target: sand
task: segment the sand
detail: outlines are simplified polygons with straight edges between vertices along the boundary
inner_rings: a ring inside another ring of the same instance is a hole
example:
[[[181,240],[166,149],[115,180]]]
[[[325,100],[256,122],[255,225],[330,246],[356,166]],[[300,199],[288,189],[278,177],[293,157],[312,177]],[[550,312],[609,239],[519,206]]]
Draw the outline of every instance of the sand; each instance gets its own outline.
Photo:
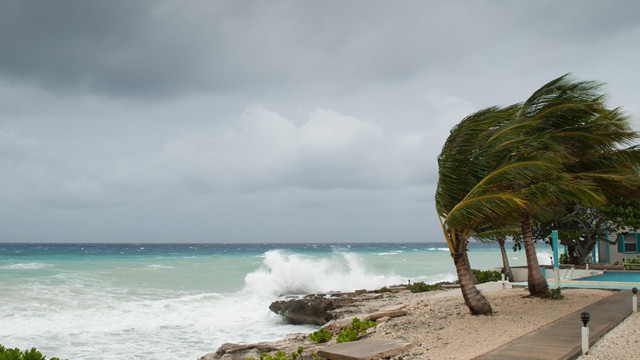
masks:
[[[378,325],[369,336],[375,338],[392,338],[404,340],[412,343],[401,356],[405,359],[472,359],[514,339],[528,333],[611,294],[608,290],[563,289],[564,300],[541,299],[532,297],[522,288],[483,292],[493,307],[494,316],[473,316],[469,312],[460,294],[452,297],[432,296],[424,294],[402,294],[397,301],[406,304],[407,316],[392,319],[388,322]]]

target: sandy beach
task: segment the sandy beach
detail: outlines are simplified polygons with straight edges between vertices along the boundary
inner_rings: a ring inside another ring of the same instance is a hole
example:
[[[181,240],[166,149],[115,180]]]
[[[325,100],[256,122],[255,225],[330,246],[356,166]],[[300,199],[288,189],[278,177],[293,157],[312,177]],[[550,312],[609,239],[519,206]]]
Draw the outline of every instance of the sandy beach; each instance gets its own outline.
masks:
[[[369,330],[366,337],[404,340],[410,343],[396,358],[411,359],[471,359],[575,311],[611,294],[608,290],[563,289],[564,299],[558,300],[533,298],[524,288],[500,289],[493,285],[493,291],[482,291],[492,305],[494,316],[474,316],[470,314],[458,290],[442,291],[427,293],[414,293],[403,291],[393,294],[384,294],[378,298],[367,301],[330,327],[337,328],[354,316],[362,318],[374,313],[402,306],[407,311],[406,315],[392,318]],[[315,351],[321,347],[335,343],[335,339],[328,343],[319,345],[308,341],[305,334],[293,334],[285,340],[271,344],[291,352],[298,346],[302,346],[309,351]],[[210,353],[200,359],[246,359],[246,354],[218,353]]]

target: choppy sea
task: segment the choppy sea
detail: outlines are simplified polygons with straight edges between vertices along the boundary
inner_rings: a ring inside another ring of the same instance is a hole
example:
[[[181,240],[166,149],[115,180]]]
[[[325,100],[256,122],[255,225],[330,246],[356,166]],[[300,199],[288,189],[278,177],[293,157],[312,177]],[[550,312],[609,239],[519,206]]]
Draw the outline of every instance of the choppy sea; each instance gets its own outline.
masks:
[[[315,331],[317,327],[286,324],[268,309],[269,303],[283,296],[337,290],[375,289],[387,285],[419,281],[430,283],[455,280],[455,269],[445,243],[403,243],[357,244],[0,244],[0,344],[6,347],[37,348],[49,357],[55,356],[72,360],[125,359],[193,359],[215,350],[224,342],[245,343],[278,339],[291,332]],[[483,269],[502,266],[498,245],[473,243],[468,255],[473,268]],[[509,251],[511,265],[525,265],[524,253]]]

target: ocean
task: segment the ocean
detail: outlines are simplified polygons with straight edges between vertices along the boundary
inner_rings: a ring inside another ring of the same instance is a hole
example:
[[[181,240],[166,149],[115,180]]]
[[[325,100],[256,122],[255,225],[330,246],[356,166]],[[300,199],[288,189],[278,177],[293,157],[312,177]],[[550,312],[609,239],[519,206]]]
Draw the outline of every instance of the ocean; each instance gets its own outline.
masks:
[[[430,283],[456,280],[455,269],[445,243],[411,243],[357,244],[0,244],[0,345],[25,349],[35,347],[49,357],[55,356],[72,360],[125,359],[193,359],[215,350],[224,342],[245,343],[278,339],[289,333],[315,331],[318,327],[286,324],[267,308],[271,302],[284,296],[321,292],[379,288],[388,285],[419,281]],[[468,254],[473,268],[484,269],[501,266],[500,252],[496,244],[472,243]],[[526,265],[524,253],[508,251],[512,266]]]

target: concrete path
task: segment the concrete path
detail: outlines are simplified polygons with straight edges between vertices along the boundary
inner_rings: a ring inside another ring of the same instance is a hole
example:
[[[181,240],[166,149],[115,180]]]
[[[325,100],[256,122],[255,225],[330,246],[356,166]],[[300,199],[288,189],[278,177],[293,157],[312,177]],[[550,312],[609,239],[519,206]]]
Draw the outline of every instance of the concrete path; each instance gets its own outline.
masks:
[[[632,313],[632,293],[628,290],[622,290],[564,317],[476,358],[478,360],[537,359],[559,360],[574,359],[581,354],[581,327],[580,314],[585,311],[591,314],[588,325],[590,333],[589,341],[591,346],[606,333],[612,329]]]
[[[411,343],[398,340],[384,339],[365,339],[362,340],[338,344],[321,349],[317,353],[318,357],[334,360],[375,360],[388,357],[393,356],[401,352],[403,348]]]

